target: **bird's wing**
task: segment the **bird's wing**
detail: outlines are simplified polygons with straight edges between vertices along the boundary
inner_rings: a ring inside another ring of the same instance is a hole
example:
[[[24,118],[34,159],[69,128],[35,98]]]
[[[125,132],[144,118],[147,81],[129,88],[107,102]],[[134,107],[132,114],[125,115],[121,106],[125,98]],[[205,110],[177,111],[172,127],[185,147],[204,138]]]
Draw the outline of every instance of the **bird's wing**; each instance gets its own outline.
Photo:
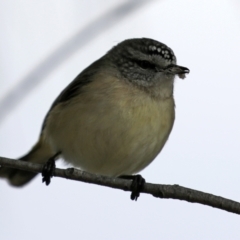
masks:
[[[88,67],[81,72],[67,87],[63,90],[55,100],[51,106],[44,120],[41,131],[45,128],[47,118],[48,118],[49,113],[54,107],[63,102],[66,102],[73,98],[78,94],[80,94],[82,87],[88,84],[92,81],[93,77],[99,70],[103,64],[104,63],[103,59],[99,59],[93,63]]]

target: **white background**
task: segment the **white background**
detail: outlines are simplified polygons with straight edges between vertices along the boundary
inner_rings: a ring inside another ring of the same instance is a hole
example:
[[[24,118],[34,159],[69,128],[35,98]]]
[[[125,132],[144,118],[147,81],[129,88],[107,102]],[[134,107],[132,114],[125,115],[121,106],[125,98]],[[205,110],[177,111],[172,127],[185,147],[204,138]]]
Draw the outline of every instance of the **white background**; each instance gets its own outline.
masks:
[[[169,140],[161,153],[151,165],[141,173],[148,182],[167,184],[177,184],[232,199],[240,202],[240,82],[240,2],[236,0],[164,0],[146,2],[134,11],[114,23],[66,58],[62,63],[58,65],[34,87],[20,99],[12,110],[5,104],[0,113],[0,156],[16,158],[26,153],[37,140],[43,119],[51,104],[62,89],[81,71],[92,62],[103,55],[113,46],[126,38],[147,37],[163,42],[173,49],[180,65],[188,67],[191,71],[185,80],[176,79],[175,89],[176,111],[176,121]],[[240,216],[202,205],[175,200],[164,200],[154,198],[143,193],[136,203],[129,200],[130,193],[78,182],[58,178],[54,178],[50,187],[44,187],[39,176],[26,187],[19,189],[10,187],[4,180],[0,180],[0,240],[79,239],[240,239]],[[74,0],[8,1],[0,0],[0,104],[26,77],[69,39],[88,25],[104,16],[126,1],[96,0],[80,1]]]

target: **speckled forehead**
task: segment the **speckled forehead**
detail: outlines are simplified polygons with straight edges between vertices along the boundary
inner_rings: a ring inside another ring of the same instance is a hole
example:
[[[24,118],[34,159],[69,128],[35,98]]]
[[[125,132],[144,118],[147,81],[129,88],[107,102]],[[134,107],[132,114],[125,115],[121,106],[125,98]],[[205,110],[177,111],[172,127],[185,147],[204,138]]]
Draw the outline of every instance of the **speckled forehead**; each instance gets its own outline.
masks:
[[[175,56],[173,52],[170,48],[165,45],[161,44],[150,44],[146,46],[147,50],[149,54],[159,55],[166,60],[170,62],[175,62],[176,60]]]

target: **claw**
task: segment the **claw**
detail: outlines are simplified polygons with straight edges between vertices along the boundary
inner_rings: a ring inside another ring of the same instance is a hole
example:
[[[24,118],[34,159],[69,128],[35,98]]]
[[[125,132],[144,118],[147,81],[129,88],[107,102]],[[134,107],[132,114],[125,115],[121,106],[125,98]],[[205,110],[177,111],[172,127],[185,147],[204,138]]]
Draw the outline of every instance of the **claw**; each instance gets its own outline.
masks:
[[[137,201],[138,197],[140,196],[140,192],[141,192],[145,183],[145,179],[140,175],[133,175],[127,176],[129,175],[123,175],[125,176],[120,176],[120,178],[125,179],[132,179],[132,181],[131,188],[132,192],[130,197],[132,201],[133,200]]]
[[[131,187],[132,189],[131,197],[130,195],[131,200],[133,200],[137,201],[137,200],[140,195],[141,190],[142,190],[145,183],[145,179],[140,175],[135,175],[133,179]]]
[[[53,177],[56,166],[55,164],[55,160],[60,153],[55,154],[53,157],[52,157],[44,164],[42,172],[42,178],[43,176],[42,181],[44,184],[44,181],[47,187],[50,183],[51,181],[52,176]]]

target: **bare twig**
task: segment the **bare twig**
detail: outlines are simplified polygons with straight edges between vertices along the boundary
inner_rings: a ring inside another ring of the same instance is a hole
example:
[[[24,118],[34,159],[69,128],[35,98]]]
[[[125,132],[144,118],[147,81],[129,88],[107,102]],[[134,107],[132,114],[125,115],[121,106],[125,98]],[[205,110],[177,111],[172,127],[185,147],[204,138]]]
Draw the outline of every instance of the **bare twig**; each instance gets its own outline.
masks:
[[[154,197],[165,198],[169,198],[188,201],[188,202],[204,204],[212,207],[228,211],[233,213],[240,214],[240,203],[218,196],[187,188],[177,185],[170,185],[156,184],[146,183],[143,188],[142,193],[152,194]],[[58,177],[90,183],[113,188],[117,189],[121,189],[125,191],[131,191],[131,181],[117,178],[112,178],[104,176],[98,175],[93,174],[76,169],[72,168],[66,169],[55,169],[55,173],[54,176]],[[0,166],[18,169],[33,172],[37,172],[41,173],[43,166],[40,164],[32,163],[21,161],[0,157]]]
[[[118,5],[114,8],[109,10],[108,12],[104,12],[103,15],[96,19],[91,22],[82,29],[80,29],[72,36],[68,39],[51,53],[41,62],[34,69],[30,70],[28,74],[22,79],[19,80],[10,91],[3,96],[0,96],[0,124],[9,114],[27,95],[43,81],[46,80],[48,75],[61,64],[65,61],[72,55],[76,53],[81,48],[88,44],[93,40],[97,38],[96,37],[112,27],[115,27],[117,23],[124,19],[138,9],[151,1],[143,0],[131,0]]]

